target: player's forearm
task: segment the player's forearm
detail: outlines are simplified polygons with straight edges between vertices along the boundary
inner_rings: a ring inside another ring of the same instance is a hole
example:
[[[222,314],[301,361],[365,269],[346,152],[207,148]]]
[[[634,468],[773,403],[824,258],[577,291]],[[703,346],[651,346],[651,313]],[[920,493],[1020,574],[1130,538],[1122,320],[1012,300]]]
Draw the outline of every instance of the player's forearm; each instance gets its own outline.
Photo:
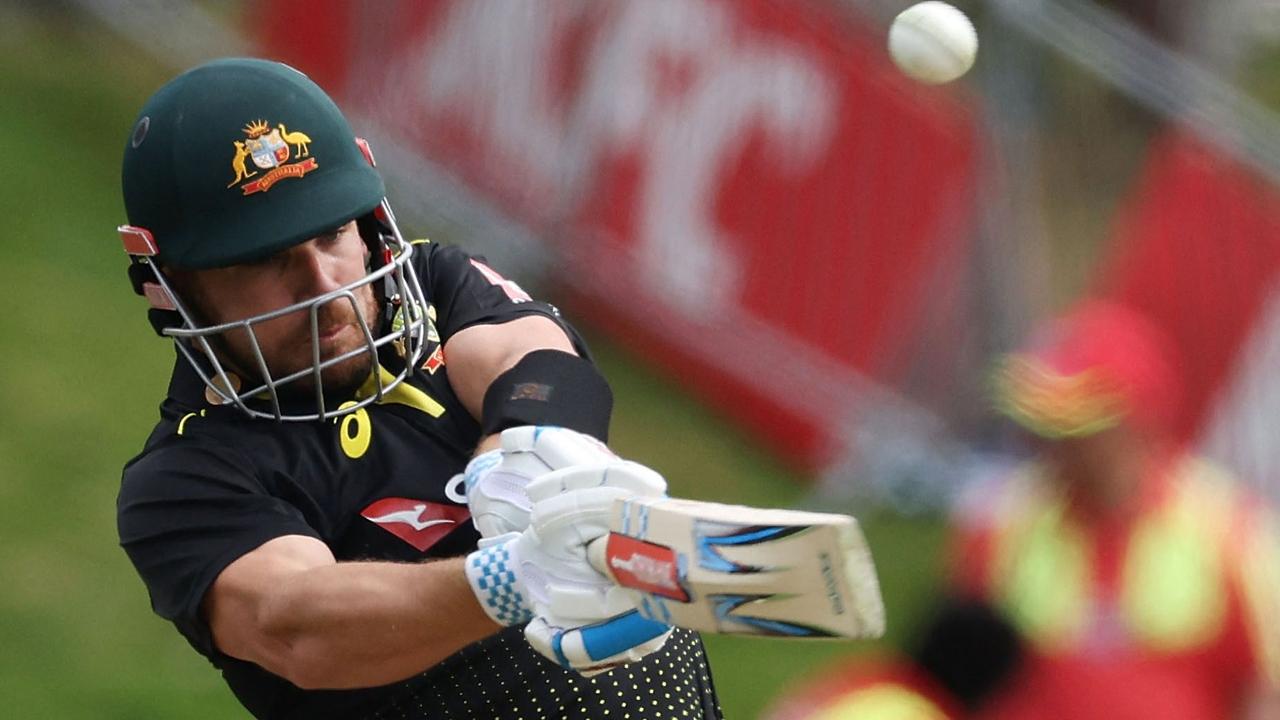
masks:
[[[498,629],[479,607],[463,573],[461,558],[424,564],[366,563],[342,563],[314,568],[289,576],[260,606],[258,629],[273,646],[267,668],[303,687],[336,689],[377,686],[401,680],[427,669],[467,645],[489,635]]]
[[[541,316],[530,316],[516,319],[500,325],[477,325],[461,330],[447,341],[444,352],[449,364],[449,381],[456,395],[472,416],[480,420],[485,394],[493,381],[531,351],[547,349],[576,354],[571,341],[562,329],[549,319]]]
[[[473,455],[479,455],[492,450],[498,449],[501,445],[501,433],[493,433],[482,438],[477,445]]]

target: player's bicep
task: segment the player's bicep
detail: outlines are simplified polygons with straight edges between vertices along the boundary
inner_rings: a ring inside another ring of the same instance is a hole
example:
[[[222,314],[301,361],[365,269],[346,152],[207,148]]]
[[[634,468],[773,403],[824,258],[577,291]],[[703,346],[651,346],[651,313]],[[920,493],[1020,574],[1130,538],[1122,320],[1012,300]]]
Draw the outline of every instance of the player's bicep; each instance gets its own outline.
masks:
[[[264,609],[275,594],[288,586],[289,576],[336,562],[331,550],[317,538],[298,535],[287,535],[272,539],[230,563],[217,577],[204,599],[203,610],[217,648],[224,654],[260,663],[288,649],[275,646],[278,642],[273,634],[263,627]]]

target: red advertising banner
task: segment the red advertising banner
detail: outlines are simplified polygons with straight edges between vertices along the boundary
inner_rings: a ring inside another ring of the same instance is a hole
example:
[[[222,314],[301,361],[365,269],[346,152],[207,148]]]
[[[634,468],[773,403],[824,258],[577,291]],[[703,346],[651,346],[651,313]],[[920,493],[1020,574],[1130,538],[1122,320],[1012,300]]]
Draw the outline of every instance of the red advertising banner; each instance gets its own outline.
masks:
[[[848,429],[925,363],[936,373],[953,372],[954,332],[966,319],[960,298],[974,219],[975,128],[967,103],[945,91],[913,84],[895,71],[885,56],[882,35],[834,4],[775,0],[651,0],[644,2],[510,2],[500,0],[380,3],[361,13],[345,2],[271,2],[254,11],[263,52],[299,66],[402,144],[443,167],[546,240],[566,264],[558,278],[575,316],[588,318],[663,367],[803,465],[818,467],[843,450]],[[518,279],[519,268],[499,268]]]
[[[1115,243],[1116,253],[1104,270],[1105,291],[1141,307],[1161,324],[1174,342],[1185,390],[1176,423],[1181,439],[1198,444],[1242,473],[1252,482],[1280,487],[1280,444],[1275,442],[1274,419],[1280,410],[1280,309],[1276,302],[1280,267],[1280,192],[1272,182],[1188,134],[1173,130],[1151,145],[1146,166],[1124,210]]]

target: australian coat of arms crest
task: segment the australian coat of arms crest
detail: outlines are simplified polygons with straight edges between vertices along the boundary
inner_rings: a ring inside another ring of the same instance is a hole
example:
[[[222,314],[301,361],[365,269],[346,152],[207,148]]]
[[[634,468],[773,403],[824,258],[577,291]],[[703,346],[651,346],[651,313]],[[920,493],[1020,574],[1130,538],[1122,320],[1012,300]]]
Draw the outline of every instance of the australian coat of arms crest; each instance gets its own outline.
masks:
[[[290,131],[282,122],[273,127],[267,121],[259,119],[248,123],[242,130],[247,137],[243,140],[238,139],[233,141],[235,152],[232,162],[232,169],[236,177],[227,187],[239,186],[245,195],[266,191],[280,179],[303,176],[318,166],[316,159],[310,155],[311,138],[301,131]]]

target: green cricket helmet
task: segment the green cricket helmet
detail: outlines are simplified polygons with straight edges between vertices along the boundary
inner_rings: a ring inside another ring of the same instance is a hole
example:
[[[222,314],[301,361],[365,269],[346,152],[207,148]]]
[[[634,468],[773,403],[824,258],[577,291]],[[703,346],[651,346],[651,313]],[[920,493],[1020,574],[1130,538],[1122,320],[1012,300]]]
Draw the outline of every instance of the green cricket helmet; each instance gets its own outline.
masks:
[[[214,61],[189,70],[162,87],[143,107],[126,143],[121,183],[129,224],[118,228],[131,262],[130,277],[136,291],[151,301],[150,321],[159,333],[172,339],[209,388],[212,400],[237,406],[251,416],[288,420],[327,419],[377,401],[416,367],[426,341],[426,302],[410,260],[412,249],[397,228],[368,144],[355,136],[342,112],[324,91],[302,73],[286,65],[265,60],[234,58]],[[203,325],[170,282],[165,269],[199,270],[231,266],[263,259],[343,225],[355,219],[371,251],[366,276],[352,285],[261,315],[218,325]],[[257,324],[294,312],[310,313],[314,361],[311,367],[276,378],[259,352],[256,383],[244,383],[227,369],[210,341],[231,330],[248,332],[255,347]],[[358,308],[354,291],[367,283],[384,304],[382,319],[361,319],[365,345],[332,359],[320,357],[318,309],[329,302],[348,302]],[[328,409],[321,376],[324,369],[366,352],[377,358],[379,348],[394,343],[406,361],[399,375],[374,368],[372,394],[338,409]],[[318,407],[315,412],[284,412],[278,389],[305,378],[312,378]]]

